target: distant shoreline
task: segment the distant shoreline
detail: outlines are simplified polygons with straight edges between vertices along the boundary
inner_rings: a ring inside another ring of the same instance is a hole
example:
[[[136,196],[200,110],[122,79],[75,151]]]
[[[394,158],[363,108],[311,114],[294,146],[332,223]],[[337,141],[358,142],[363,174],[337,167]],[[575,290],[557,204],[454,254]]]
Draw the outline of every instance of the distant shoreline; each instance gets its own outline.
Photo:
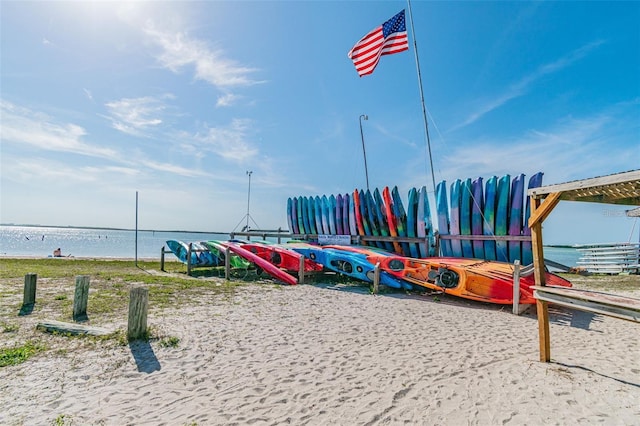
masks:
[[[68,229],[81,229],[100,230],[123,231],[135,231],[135,228],[131,229],[131,228],[104,227],[94,226],[75,226],[69,225],[65,226],[55,225],[24,224],[4,223],[0,223],[0,226],[28,227],[35,228],[45,228]],[[229,234],[232,232],[214,231],[201,231],[179,230],[169,230],[147,229],[138,229],[138,231],[147,232],[156,232],[179,233],[213,234]]]
[[[90,226],[79,226],[65,225],[67,226],[53,225],[27,224],[0,223],[0,226],[28,227],[35,228],[39,227],[44,228],[69,229],[82,229],[99,230],[122,231],[130,231],[134,233],[135,229],[127,228],[110,227]],[[141,229],[137,230],[141,232],[154,232],[177,233],[211,234],[216,234],[231,235],[234,231],[202,231],[180,230]],[[575,245],[565,244],[545,244],[544,247],[557,248],[567,248],[576,249]],[[259,232],[259,229],[254,231]]]

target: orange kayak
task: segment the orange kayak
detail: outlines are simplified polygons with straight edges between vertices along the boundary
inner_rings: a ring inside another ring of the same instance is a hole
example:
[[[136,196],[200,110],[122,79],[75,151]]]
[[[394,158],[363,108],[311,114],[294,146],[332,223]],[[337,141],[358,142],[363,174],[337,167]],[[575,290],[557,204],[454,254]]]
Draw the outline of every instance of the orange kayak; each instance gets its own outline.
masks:
[[[366,258],[373,263],[380,262],[380,268],[400,279],[429,289],[440,290],[447,294],[473,300],[499,304],[513,304],[513,265],[505,262],[490,261],[462,258],[446,258],[438,257],[422,259],[417,259],[398,256],[385,256],[373,255]],[[531,287],[535,285],[534,276],[520,277],[520,304],[535,304]],[[555,286],[571,287],[571,283],[560,276],[546,272],[546,284]]]

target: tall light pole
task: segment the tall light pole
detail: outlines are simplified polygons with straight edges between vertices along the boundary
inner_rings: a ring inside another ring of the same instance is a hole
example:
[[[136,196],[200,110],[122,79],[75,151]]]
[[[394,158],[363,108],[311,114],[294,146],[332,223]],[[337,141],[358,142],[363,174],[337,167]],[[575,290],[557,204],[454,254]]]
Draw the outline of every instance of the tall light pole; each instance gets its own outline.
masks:
[[[369,190],[369,184],[368,175],[367,162],[365,146],[362,124],[362,120],[364,117],[364,120],[368,120],[368,116],[364,114],[363,114],[359,116],[359,120],[361,137],[362,145],[364,160],[365,171],[366,181],[367,190]]]
[[[249,221],[250,215],[249,211],[250,203],[250,195],[251,179],[252,171],[247,171],[246,174],[247,174],[249,178],[248,191],[247,212],[246,219],[246,225],[245,230],[248,231],[249,229]]]

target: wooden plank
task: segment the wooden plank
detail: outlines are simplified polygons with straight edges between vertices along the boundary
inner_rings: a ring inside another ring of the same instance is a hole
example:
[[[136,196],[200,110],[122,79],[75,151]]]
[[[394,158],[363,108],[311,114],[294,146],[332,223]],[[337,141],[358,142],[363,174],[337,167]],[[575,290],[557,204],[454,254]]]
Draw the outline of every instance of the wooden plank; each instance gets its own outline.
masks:
[[[448,240],[477,240],[482,241],[486,240],[493,241],[501,241],[524,242],[531,242],[531,236],[525,235],[521,236],[509,235],[502,236],[498,235],[459,235],[447,234],[445,235],[441,235],[440,238]]]
[[[577,310],[589,312],[613,317],[633,322],[640,323],[640,306],[633,308],[629,308],[621,304],[606,303],[568,296],[545,291],[550,287],[544,287],[543,290],[534,290],[534,297],[539,301],[551,303]]]
[[[603,305],[618,306],[633,310],[640,312],[640,299],[607,293],[588,290],[584,290],[566,287],[550,286],[532,286],[533,291],[537,291],[586,301],[598,303]]]
[[[582,191],[587,193],[589,189],[593,189],[592,196],[597,196],[601,194],[604,198],[608,197],[616,197],[615,193],[618,192],[619,196],[624,196],[625,192],[630,192],[632,198],[638,197],[639,193],[634,195],[634,190],[640,187],[640,169],[631,171],[604,176],[539,187],[527,190],[529,196],[541,197],[547,194],[572,191],[577,192]],[[614,188],[618,185],[624,188],[620,191],[610,190],[607,192],[606,187]],[[608,200],[600,200],[603,202],[608,202]]]
[[[81,335],[105,336],[113,333],[113,331],[104,328],[73,323],[69,323],[52,320],[46,320],[37,324],[36,328],[50,332],[56,332],[64,334]]]

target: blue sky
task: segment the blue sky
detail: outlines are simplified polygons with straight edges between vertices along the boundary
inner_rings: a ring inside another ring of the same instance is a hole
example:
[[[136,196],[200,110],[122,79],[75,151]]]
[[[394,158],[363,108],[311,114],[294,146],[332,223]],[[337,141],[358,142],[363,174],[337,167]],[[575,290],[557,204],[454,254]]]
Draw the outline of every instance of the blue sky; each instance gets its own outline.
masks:
[[[358,116],[368,114],[363,126],[371,188],[397,185],[405,196],[410,187],[433,187],[427,154],[411,30],[409,51],[384,57],[372,75],[359,78],[346,52],[365,34],[406,7],[407,2],[15,2],[1,1],[0,160],[1,223],[135,227],[135,191],[139,191],[139,227],[146,229],[179,229],[199,231],[227,231],[239,226],[247,212],[248,170],[252,172],[250,216],[260,228],[287,227],[285,211],[287,197],[345,193],[366,186]],[[640,168],[640,2],[417,2],[412,5],[430,132],[436,181],[544,172],[544,185]],[[637,241],[639,224],[623,215],[627,207],[564,202],[545,223],[545,244]]]

